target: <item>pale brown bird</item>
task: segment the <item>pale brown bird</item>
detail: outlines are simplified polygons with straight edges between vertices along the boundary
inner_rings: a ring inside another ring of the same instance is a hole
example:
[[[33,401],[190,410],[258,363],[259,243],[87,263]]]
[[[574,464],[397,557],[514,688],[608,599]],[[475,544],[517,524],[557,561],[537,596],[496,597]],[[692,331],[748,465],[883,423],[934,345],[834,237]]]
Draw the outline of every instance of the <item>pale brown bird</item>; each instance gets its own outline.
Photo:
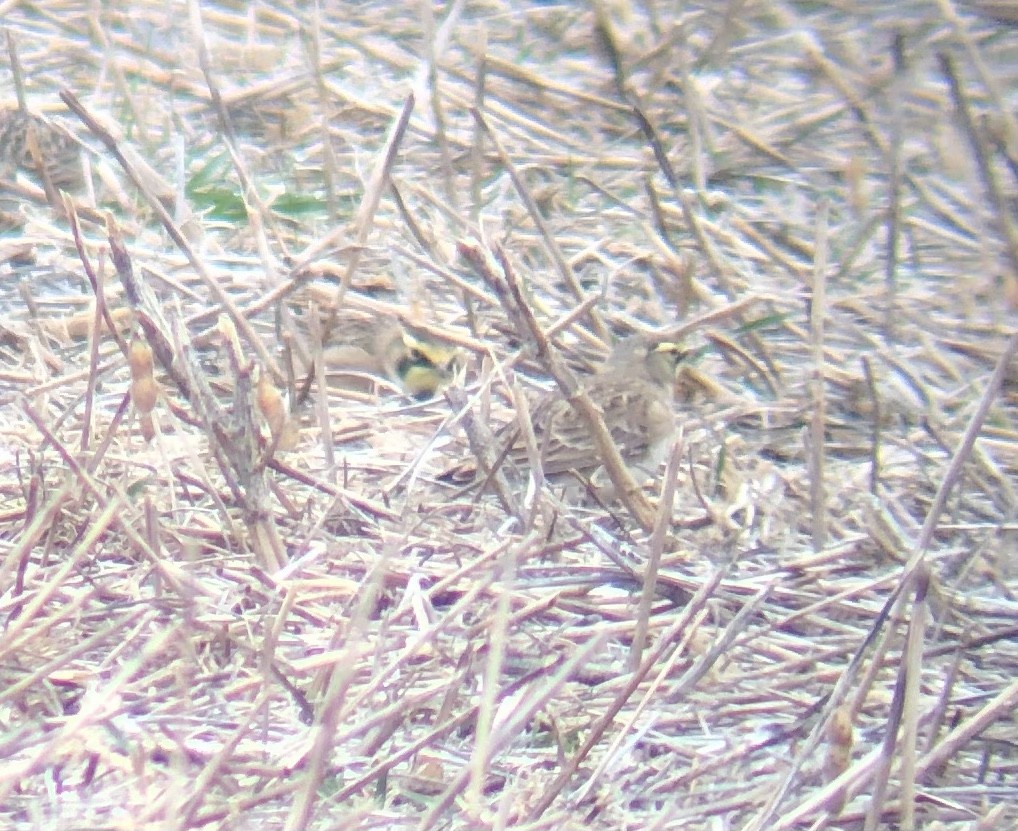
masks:
[[[0,109],[0,176],[11,177],[18,169],[38,180],[40,163],[56,189],[73,190],[81,187],[83,183],[83,170],[81,162],[81,145],[71,133],[52,121],[32,112],[13,107]]]
[[[651,478],[666,455],[677,430],[673,396],[677,368],[686,353],[674,343],[658,343],[636,335],[619,342],[596,373],[580,380],[581,388],[600,410],[611,437],[634,477],[641,482]],[[592,479],[597,486],[602,485],[602,462],[587,424],[558,390],[537,397],[529,404],[541,469],[547,478],[558,480],[575,471]],[[495,463],[505,462],[508,469],[528,470],[531,461],[519,424],[511,422],[498,431],[495,437],[500,446]],[[445,478],[462,481],[466,474],[478,475],[475,465],[461,465],[445,474]]]
[[[638,480],[652,477],[665,456],[676,431],[676,419],[673,404],[673,389],[678,365],[685,353],[674,343],[654,343],[639,336],[626,339],[616,345],[599,371],[581,381],[581,388],[599,409],[620,454]],[[544,474],[552,477],[575,470],[582,473],[596,472],[601,466],[590,431],[571,404],[558,393],[553,393],[536,402],[531,413]],[[526,449],[517,442],[510,453],[510,458],[519,464],[526,460]]]

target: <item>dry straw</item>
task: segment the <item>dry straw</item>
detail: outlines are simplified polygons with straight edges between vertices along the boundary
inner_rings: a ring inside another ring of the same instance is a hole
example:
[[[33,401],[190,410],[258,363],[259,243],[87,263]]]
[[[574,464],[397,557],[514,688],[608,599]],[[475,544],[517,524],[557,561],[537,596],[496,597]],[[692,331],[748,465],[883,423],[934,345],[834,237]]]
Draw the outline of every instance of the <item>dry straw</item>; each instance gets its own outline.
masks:
[[[1015,709],[1018,698],[1016,336],[1018,275],[1014,20],[1001,3],[657,3],[242,4],[68,3],[0,2],[7,58],[0,120],[0,478],[0,824],[5,828],[767,829],[1000,828],[1018,825]],[[681,439],[652,483],[632,482],[579,379],[596,369],[614,339],[637,332],[682,342],[691,357],[674,384]],[[521,403],[556,389],[581,410],[622,498],[604,504],[575,488],[502,476],[492,436],[528,417]],[[370,378],[359,391],[328,387],[320,350],[367,317],[460,349],[453,384],[430,401],[412,402],[390,378]],[[452,481],[446,473],[465,458],[492,474],[484,483]],[[310,362],[296,361],[293,321],[309,320]]]

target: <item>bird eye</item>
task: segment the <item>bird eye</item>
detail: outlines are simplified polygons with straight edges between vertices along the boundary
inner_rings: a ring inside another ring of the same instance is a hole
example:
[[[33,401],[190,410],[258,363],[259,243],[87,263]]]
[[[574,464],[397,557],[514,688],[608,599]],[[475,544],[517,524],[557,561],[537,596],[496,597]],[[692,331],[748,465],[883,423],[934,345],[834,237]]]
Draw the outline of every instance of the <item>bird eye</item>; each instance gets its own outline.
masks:
[[[403,379],[416,364],[411,355],[405,355],[398,359],[395,365],[395,370],[397,375]]]

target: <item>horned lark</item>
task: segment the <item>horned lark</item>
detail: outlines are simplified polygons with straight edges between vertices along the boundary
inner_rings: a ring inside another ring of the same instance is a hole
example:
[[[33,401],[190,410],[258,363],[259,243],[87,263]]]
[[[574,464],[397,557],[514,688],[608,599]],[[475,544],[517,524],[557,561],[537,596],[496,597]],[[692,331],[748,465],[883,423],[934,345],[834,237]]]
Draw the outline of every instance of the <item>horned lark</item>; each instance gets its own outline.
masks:
[[[426,400],[432,397],[450,381],[459,361],[458,350],[431,337],[410,325],[404,325],[394,318],[367,313],[345,312],[336,325],[332,336],[321,352],[322,363],[330,386],[351,391],[367,391],[380,379],[393,383],[416,400]],[[307,365],[304,355],[300,363]]]
[[[651,478],[666,454],[676,430],[676,420],[673,405],[673,389],[677,366],[684,354],[674,343],[655,344],[643,338],[635,337],[622,341],[614,348],[600,371],[581,382],[582,389],[600,410],[610,434],[624,459],[637,480]],[[569,402],[556,393],[536,403],[531,412],[542,466],[546,475],[553,476],[571,471],[592,472],[601,467],[589,430]],[[516,444],[510,455],[515,462],[525,458],[525,449]]]
[[[456,348],[438,341],[408,327],[400,327],[398,331],[399,337],[391,338],[388,348],[383,350],[383,368],[390,377],[398,378],[405,392],[417,400],[430,399],[449,383],[460,362],[460,353]]]
[[[400,386],[406,394],[418,400],[428,400],[449,382],[455,369],[458,357],[456,350],[434,340],[418,335],[394,321],[387,321],[368,339],[360,338],[327,346],[323,352],[324,365],[329,379],[343,385],[357,386],[358,379],[370,381],[371,377],[386,379]]]
[[[685,353],[673,343],[656,343],[641,337],[631,337],[616,345],[598,372],[581,380],[581,388],[600,410],[610,434],[635,479],[642,482],[652,477],[666,454],[676,431],[673,395],[677,368]],[[546,477],[557,480],[574,471],[590,477],[596,486],[607,485],[589,428],[569,402],[558,392],[543,394],[530,404],[531,416],[541,468]],[[494,463],[506,460],[509,467],[526,470],[531,462],[519,425],[513,422],[498,431],[494,439],[502,446]],[[462,481],[466,474],[477,476],[476,466],[460,466],[445,473],[443,478]]]

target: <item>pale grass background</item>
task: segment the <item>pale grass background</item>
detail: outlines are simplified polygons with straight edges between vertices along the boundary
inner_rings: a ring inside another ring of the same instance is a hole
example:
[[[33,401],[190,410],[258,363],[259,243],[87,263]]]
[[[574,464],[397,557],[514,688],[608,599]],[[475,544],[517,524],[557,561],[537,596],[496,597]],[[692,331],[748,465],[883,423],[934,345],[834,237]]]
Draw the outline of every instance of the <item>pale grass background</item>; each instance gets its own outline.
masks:
[[[779,829],[891,827],[994,829],[1018,822],[1015,375],[1012,367],[997,395],[990,377],[1015,328],[1015,103],[1018,37],[1008,23],[952,3],[617,3],[489,2],[447,5],[379,3],[263,4],[159,3],[0,3],[0,15],[21,60],[29,104],[87,135],[57,97],[67,87],[151,165],[197,256],[239,308],[249,310],[308,263],[324,285],[355,263],[352,301],[389,303],[503,359],[518,347],[493,296],[456,255],[460,240],[502,245],[546,324],[577,306],[560,264],[592,295],[605,330],[694,324],[686,339],[699,353],[685,384],[672,529],[657,541],[589,505],[557,505],[554,493],[530,494],[528,531],[489,496],[458,493],[435,477],[467,451],[458,415],[444,399],[413,406],[392,391],[361,398],[330,395],[327,433],[306,407],[298,450],[278,456],[304,477],[272,471],[268,521],[286,545],[287,567],[275,573],[254,556],[250,534],[209,454],[206,432],[157,407],[161,436],[147,445],[132,414],[113,420],[128,387],[127,364],[109,338],[95,354],[61,328],[92,297],[69,230],[27,173],[1,187],[25,225],[0,241],[4,304],[0,362],[0,821],[6,828],[430,828]],[[92,200],[115,214],[136,269],[202,347],[217,304],[107,151],[90,138],[92,192],[77,193],[87,251],[115,305],[121,292]],[[387,188],[373,214],[362,207],[388,133],[411,91],[417,102],[390,172],[405,211]],[[468,348],[462,380],[478,414],[488,395],[492,421],[508,420],[505,378]],[[925,546],[916,543],[978,402],[993,403]],[[639,686],[629,688],[644,566],[653,551],[661,556]],[[235,134],[238,164],[231,161],[198,61],[202,37]],[[937,53],[953,56],[974,129],[960,118]],[[469,111],[478,106],[522,181],[518,187]],[[278,356],[272,308],[249,315],[258,337]],[[880,614],[914,558],[929,583],[911,580],[888,618]],[[239,167],[254,186],[250,221],[237,217]],[[991,199],[971,138],[984,146],[1000,200]],[[562,341],[575,359],[596,350],[588,331]],[[619,79],[595,28],[611,30],[623,72]],[[207,370],[229,387],[222,352],[202,352]],[[9,65],[0,74],[3,99],[15,102]],[[903,35],[904,62],[895,70],[894,35]],[[633,108],[653,127],[663,164]],[[830,781],[847,764],[848,794]]]

